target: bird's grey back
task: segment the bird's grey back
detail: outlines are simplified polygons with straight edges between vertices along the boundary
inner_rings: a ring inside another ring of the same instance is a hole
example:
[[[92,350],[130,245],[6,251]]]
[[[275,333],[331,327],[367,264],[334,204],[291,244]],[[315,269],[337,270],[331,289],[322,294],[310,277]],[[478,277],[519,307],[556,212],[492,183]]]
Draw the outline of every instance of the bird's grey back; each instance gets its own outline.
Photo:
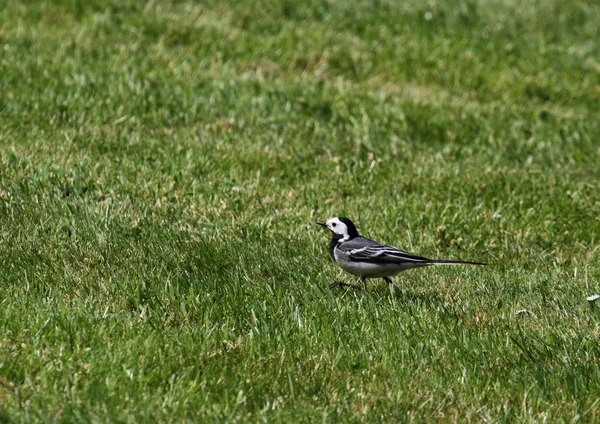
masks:
[[[386,246],[368,238],[361,236],[359,236],[354,238],[343,243],[343,250],[346,251],[368,247],[381,247]]]
[[[391,261],[394,262],[398,261],[402,262],[408,260],[408,261],[431,262],[430,259],[420,256],[411,254],[392,246],[383,244],[362,236],[358,236],[341,244],[338,249],[349,253],[354,260],[373,260],[387,262]]]

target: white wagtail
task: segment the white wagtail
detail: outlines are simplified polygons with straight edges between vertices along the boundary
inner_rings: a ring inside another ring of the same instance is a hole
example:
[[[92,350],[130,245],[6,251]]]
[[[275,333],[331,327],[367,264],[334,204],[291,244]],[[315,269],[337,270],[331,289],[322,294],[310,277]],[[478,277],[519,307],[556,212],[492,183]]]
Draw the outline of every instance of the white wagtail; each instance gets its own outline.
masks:
[[[325,222],[317,222],[317,224],[325,227],[331,231],[333,236],[329,248],[331,256],[341,268],[349,273],[360,277],[361,284],[365,287],[367,278],[382,278],[389,284],[395,285],[390,278],[407,269],[436,265],[452,265],[459,264],[486,265],[480,262],[445,260],[434,260],[419,256],[413,255],[388,245],[382,244],[368,238],[360,236],[354,224],[349,219],[341,217],[334,217]],[[337,282],[333,282],[330,287],[347,284]]]

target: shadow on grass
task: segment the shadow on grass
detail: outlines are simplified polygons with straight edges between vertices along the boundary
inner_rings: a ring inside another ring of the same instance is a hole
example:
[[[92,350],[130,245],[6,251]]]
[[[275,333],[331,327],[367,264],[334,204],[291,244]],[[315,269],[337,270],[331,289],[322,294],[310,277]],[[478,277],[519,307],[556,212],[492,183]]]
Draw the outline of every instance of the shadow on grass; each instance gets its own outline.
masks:
[[[389,298],[394,298],[404,303],[424,305],[430,307],[442,307],[445,311],[447,308],[446,301],[436,292],[430,292],[418,293],[396,285],[390,291],[390,286],[371,283],[367,283],[366,288],[359,284],[350,284],[339,281],[334,281],[328,286],[332,292],[342,294],[355,293],[361,296],[371,296],[376,295],[378,299]]]

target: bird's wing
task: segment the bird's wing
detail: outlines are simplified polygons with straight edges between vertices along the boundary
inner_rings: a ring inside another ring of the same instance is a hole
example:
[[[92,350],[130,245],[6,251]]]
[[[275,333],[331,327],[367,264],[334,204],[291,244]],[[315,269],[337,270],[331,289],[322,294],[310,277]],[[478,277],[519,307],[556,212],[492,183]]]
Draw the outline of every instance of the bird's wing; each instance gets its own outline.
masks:
[[[408,262],[415,263],[428,263],[432,261],[427,258],[411,254],[391,246],[378,243],[368,239],[364,238],[356,243],[347,242],[344,250],[351,260],[356,261],[383,263],[404,263]]]

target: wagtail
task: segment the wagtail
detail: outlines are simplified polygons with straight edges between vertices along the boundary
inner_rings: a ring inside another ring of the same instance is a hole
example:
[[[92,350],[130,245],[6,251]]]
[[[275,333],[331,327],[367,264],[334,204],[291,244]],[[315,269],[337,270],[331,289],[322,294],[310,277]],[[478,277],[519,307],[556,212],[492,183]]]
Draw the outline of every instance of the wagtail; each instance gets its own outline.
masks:
[[[332,232],[332,240],[328,249],[332,257],[341,268],[349,273],[360,277],[361,284],[365,287],[367,278],[382,278],[389,284],[395,285],[390,278],[404,270],[435,265],[456,265],[460,264],[479,265],[486,265],[479,262],[431,259],[411,254],[388,245],[382,244],[368,238],[360,236],[354,224],[348,218],[336,217],[323,222],[317,222],[317,224],[325,227]],[[346,284],[338,282],[333,282],[330,287]]]

